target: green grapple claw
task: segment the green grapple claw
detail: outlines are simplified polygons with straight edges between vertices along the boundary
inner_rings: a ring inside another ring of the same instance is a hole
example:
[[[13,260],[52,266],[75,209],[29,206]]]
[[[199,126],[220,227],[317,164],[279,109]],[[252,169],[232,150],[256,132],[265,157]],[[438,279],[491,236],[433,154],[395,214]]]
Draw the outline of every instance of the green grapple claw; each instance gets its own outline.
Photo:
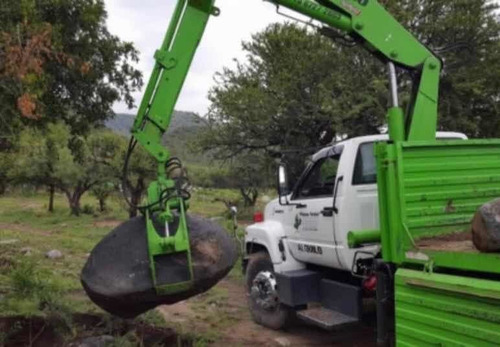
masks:
[[[151,272],[155,289],[159,295],[167,295],[189,290],[193,284],[193,274],[191,252],[189,241],[189,233],[186,221],[186,217],[183,200],[180,197],[170,202],[172,202],[179,206],[179,212],[176,218],[170,211],[169,203],[167,206],[167,211],[159,214],[158,220],[162,225],[164,235],[160,236],[154,222],[150,212],[146,213],[148,248]]]

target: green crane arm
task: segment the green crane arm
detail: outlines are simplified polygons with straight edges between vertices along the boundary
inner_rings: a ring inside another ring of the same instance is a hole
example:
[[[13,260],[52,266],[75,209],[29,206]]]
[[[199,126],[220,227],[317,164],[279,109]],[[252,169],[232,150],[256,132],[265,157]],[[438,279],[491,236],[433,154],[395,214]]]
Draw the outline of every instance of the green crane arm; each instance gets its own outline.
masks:
[[[152,183],[148,190],[148,202],[146,213],[148,228],[148,237],[152,274],[159,293],[170,293],[182,290],[190,286],[190,280],[186,280],[182,283],[161,284],[156,282],[154,263],[155,256],[184,252],[187,256],[187,263],[191,264],[188,230],[185,220],[186,195],[176,193],[175,183],[167,177],[165,166],[169,164],[170,154],[161,144],[162,137],[169,125],[174,108],[198,45],[202,37],[210,16],[220,14],[214,4],[215,0],[178,0],[177,4],[164,41],[160,49],[155,54],[156,63],[132,129],[133,141],[139,142],[159,163],[158,180]],[[388,111],[388,119],[390,138],[394,141],[434,140],[437,124],[437,108],[441,63],[439,59],[400,24],[375,0],[267,0],[276,5],[288,8],[318,21],[328,27],[336,29],[350,36],[361,43],[371,52],[388,63],[391,74],[391,84],[393,105]],[[416,78],[414,96],[406,115],[406,126],[404,113],[398,104],[395,65],[412,70]],[[170,222],[173,217],[173,211],[177,211],[181,219],[175,236],[160,237],[154,228],[152,221],[153,216],[163,222]]]

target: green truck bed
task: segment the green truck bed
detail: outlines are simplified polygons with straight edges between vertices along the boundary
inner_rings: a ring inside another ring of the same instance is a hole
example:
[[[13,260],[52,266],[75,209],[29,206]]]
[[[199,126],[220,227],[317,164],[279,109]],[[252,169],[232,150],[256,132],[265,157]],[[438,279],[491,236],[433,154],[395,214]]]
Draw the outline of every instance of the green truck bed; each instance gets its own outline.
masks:
[[[394,288],[396,325],[396,340],[398,346],[419,346],[426,345],[449,346],[500,346],[500,254],[487,254],[477,251],[472,243],[471,221],[479,206],[500,196],[500,140],[454,141],[388,144],[383,142],[376,147],[378,170],[380,221],[382,249],[384,261],[397,265]]]
[[[443,268],[500,274],[500,254],[486,254],[476,251],[471,240],[470,224],[473,216],[479,206],[500,196],[500,140],[455,140],[390,144],[382,143],[377,146],[376,152],[378,163],[379,199],[381,219],[381,235],[384,260],[400,265],[418,264],[433,268]]]
[[[451,346],[498,346],[500,342],[500,282],[480,279],[473,279],[457,276],[438,274],[432,274],[405,269],[399,269],[396,274],[395,286],[396,318],[396,338],[398,346],[419,346],[428,345]]]

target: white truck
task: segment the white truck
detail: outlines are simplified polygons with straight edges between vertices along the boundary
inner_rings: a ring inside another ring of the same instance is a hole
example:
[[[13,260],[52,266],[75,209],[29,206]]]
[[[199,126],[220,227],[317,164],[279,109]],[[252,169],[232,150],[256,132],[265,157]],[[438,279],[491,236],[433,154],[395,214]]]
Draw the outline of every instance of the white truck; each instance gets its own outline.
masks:
[[[359,322],[363,313],[363,298],[374,297],[377,281],[373,269],[375,260],[380,254],[380,245],[376,243],[352,249],[348,244],[348,235],[350,231],[379,229],[378,204],[374,143],[388,140],[388,135],[375,135],[349,139],[324,148],[315,154],[293,189],[287,190],[286,168],[281,165],[278,173],[279,198],[268,203],[263,214],[263,220],[248,226],[245,233],[245,244],[246,254],[243,265],[248,293],[250,311],[254,320],[261,325],[274,329],[284,328],[294,315],[309,322],[328,329],[341,325]],[[466,139],[465,134],[449,132],[439,132],[437,139]]]

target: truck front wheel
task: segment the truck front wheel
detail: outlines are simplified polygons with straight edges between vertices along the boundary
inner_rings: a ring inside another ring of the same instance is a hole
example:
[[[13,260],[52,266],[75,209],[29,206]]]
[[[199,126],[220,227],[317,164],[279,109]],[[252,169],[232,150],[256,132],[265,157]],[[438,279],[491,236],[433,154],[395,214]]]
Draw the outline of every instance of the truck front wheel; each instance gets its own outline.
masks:
[[[293,310],[279,302],[276,280],[272,262],[269,256],[266,252],[260,252],[251,255],[248,264],[246,272],[246,282],[248,297],[249,308],[253,319],[257,324],[276,330],[284,328],[289,324],[293,316]]]

